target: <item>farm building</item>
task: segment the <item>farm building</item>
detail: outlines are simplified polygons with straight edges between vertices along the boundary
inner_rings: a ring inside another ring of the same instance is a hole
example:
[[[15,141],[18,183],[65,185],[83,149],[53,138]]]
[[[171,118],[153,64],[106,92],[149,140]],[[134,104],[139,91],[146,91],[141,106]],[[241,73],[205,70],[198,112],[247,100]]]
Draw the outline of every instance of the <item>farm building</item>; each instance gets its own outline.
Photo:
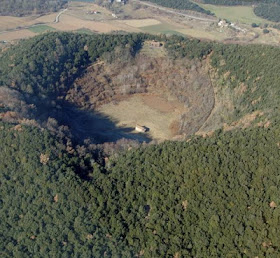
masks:
[[[100,14],[100,12],[95,10],[91,10],[93,11],[88,11],[87,14]]]
[[[114,0],[118,3],[126,4],[127,1],[125,0]]]
[[[144,126],[142,126],[138,124],[136,124],[135,130],[139,132],[140,132],[144,133],[148,131],[148,128]]]
[[[164,45],[160,42],[156,41],[152,40],[154,41],[150,41],[149,43],[151,47],[153,47],[158,48],[163,46]]]
[[[218,24],[219,27],[223,28],[224,27],[228,27],[229,25],[226,20],[220,20]]]

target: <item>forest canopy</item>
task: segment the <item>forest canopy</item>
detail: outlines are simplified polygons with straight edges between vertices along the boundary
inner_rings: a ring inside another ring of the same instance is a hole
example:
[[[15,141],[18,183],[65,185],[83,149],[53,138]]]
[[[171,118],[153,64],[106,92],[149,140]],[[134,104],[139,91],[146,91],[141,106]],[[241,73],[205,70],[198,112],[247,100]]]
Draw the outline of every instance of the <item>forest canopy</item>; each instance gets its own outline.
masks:
[[[258,16],[273,22],[280,22],[280,0],[264,0],[260,1],[258,0],[203,0],[202,2],[206,4],[219,5],[231,6],[240,5],[250,5],[254,7],[254,13]]]
[[[49,33],[23,41],[0,54],[0,214],[0,248],[2,256],[15,257],[45,256],[110,257],[248,257],[280,257],[280,162],[279,89],[280,50],[276,47],[255,45],[249,46],[217,44],[175,36],[171,37],[140,34],[114,35],[84,35],[69,33]],[[78,141],[70,128],[52,118],[44,120],[44,112],[55,114],[62,111],[67,89],[73,86],[74,80],[84,73],[85,69],[105,57],[110,61],[118,56],[115,49],[132,59],[136,56],[146,40],[155,40],[163,42],[169,60],[183,60],[185,66],[196,63],[195,69],[208,60],[217,97],[225,99],[232,110],[218,123],[221,127],[206,137],[191,135],[187,141],[141,145],[105,157],[91,141]],[[245,115],[251,116],[255,111],[262,114],[246,128],[227,130],[222,127],[225,123],[237,125]]]
[[[150,0],[148,1],[165,7],[177,9],[190,10],[199,12],[204,13],[209,15],[212,13],[209,11],[205,10],[201,7],[195,3],[191,1],[187,0],[171,0],[173,1],[165,0]],[[148,0],[140,0],[142,1],[146,1]]]
[[[207,139],[197,138],[186,143],[170,142],[132,151],[111,161],[106,167],[94,166],[90,182],[84,182],[75,175],[80,161],[75,155],[71,157],[55,139],[46,132],[24,127],[19,131],[13,126],[2,124],[0,132],[1,170],[1,220],[0,249],[5,256],[30,255],[35,256],[70,255],[85,256],[134,257],[141,253],[146,257],[158,257],[167,256],[192,257],[196,256],[215,257],[231,255],[266,256],[275,257],[279,256],[279,204],[280,200],[279,183],[279,127],[271,129],[256,129],[224,133],[220,132]]]
[[[278,0],[202,0],[202,2],[206,4],[221,5],[229,6],[240,5],[249,5],[263,3],[272,3],[270,4],[280,3],[280,1]]]
[[[40,14],[50,12],[55,12],[57,11],[66,5],[67,1],[68,0],[0,0],[0,15],[21,16],[33,14]]]
[[[271,21],[276,22],[280,22],[280,2],[277,4],[260,4],[254,8],[254,11],[256,15]]]

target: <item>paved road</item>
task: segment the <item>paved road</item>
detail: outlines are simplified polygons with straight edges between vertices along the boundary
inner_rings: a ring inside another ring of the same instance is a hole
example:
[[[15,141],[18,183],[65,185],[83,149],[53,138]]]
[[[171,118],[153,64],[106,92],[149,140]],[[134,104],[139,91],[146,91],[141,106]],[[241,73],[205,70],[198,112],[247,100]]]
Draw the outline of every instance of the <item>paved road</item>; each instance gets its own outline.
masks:
[[[172,10],[169,9],[164,7],[152,4],[151,3],[137,0],[134,0],[134,2],[136,2],[140,4],[155,8],[166,12],[178,15],[183,16],[187,18],[203,21],[208,22],[215,22],[218,20],[215,18],[212,19],[208,18],[204,18],[191,15],[188,15],[178,11]]]

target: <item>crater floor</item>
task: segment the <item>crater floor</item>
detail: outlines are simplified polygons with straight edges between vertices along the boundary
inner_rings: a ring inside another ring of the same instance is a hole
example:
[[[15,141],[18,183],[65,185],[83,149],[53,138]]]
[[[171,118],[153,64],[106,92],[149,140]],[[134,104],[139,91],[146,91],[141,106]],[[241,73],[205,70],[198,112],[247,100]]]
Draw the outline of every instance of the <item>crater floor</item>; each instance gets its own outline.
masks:
[[[117,127],[126,128],[124,127],[134,128],[136,124],[139,124],[146,127],[150,129],[147,133],[148,136],[153,139],[162,140],[170,139],[174,136],[172,132],[172,125],[180,119],[180,115],[184,112],[185,109],[183,105],[177,101],[172,100],[168,100],[158,95],[152,94],[138,94],[130,96],[126,99],[115,104],[113,103],[109,103],[101,106],[98,111],[114,121]]]

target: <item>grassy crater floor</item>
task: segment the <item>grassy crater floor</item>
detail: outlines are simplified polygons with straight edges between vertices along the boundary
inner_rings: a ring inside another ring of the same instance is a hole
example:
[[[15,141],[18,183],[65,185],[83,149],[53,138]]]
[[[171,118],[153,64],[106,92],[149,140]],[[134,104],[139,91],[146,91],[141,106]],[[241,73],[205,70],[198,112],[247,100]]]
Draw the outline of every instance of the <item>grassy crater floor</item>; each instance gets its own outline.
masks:
[[[178,120],[184,109],[183,105],[177,101],[169,101],[162,97],[156,95],[148,94],[137,94],[139,95],[134,95],[116,104],[110,103],[104,105],[98,110],[103,114],[109,117],[114,121],[118,127],[129,127],[134,128],[138,124],[145,126],[150,129],[147,133],[151,138],[159,140],[164,140],[172,138],[175,135],[172,135],[172,124]]]

